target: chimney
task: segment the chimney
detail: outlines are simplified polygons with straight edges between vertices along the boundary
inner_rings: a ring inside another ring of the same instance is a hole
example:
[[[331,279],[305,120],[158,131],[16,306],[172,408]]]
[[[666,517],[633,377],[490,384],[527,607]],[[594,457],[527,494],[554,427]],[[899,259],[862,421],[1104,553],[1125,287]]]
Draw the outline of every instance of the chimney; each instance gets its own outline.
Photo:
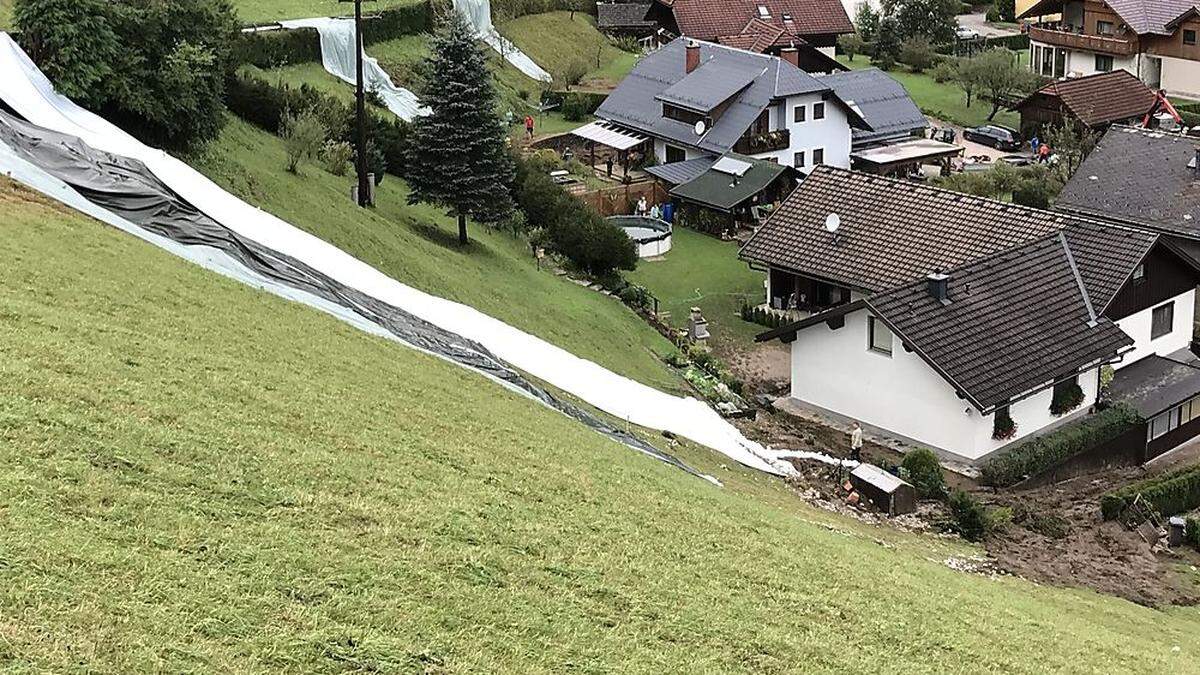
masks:
[[[690,73],[694,71],[700,64],[700,46],[696,41],[690,40],[687,44],[686,49],[685,72]]]
[[[799,52],[797,48],[793,46],[789,46],[780,50],[780,56],[783,60],[799,68]]]
[[[939,272],[932,272],[927,277],[927,289],[930,296],[931,297],[944,305],[949,304],[948,293],[948,284],[949,276]]]

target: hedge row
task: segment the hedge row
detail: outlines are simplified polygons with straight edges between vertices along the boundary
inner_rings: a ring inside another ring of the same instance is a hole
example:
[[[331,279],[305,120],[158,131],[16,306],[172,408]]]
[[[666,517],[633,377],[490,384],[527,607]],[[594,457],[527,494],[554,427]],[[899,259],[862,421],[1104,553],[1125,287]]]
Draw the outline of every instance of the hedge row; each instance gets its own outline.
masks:
[[[280,30],[240,33],[233,47],[233,62],[238,65],[249,64],[265,69],[291,64],[321,61],[321,51],[319,35],[315,28],[301,28],[292,30]],[[368,45],[405,36],[429,32],[432,28],[431,13],[429,1],[386,9],[377,13],[377,18],[363,21],[363,41]]]
[[[1109,520],[1117,518],[1139,496],[1160,514],[1165,517],[1189,511],[1200,506],[1200,467],[1193,466],[1188,468],[1143,481],[1106,495],[1101,498],[1101,509],[1104,519]]]
[[[1200,551],[1200,517],[1189,517],[1186,519],[1185,536],[1185,541],[1189,542]]]
[[[1116,437],[1142,421],[1136,411],[1126,405],[1118,404],[1090,416],[1076,423],[1069,424],[1047,434],[1033,439],[984,463],[981,470],[981,481],[987,485],[1002,487],[1010,486],[1028,477],[1060,464],[1070,458]]]

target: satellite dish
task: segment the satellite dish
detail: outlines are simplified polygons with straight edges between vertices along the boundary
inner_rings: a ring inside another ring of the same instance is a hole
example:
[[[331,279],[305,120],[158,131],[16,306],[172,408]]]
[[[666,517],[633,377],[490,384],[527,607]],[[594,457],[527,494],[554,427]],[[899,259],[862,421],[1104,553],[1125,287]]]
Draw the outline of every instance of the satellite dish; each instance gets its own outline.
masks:
[[[835,213],[830,213],[825,220],[824,227],[827,232],[834,234],[837,232],[840,226],[840,217]]]
[[[698,120],[695,124],[694,131],[697,136],[702,136],[706,132],[707,128],[704,120]]]

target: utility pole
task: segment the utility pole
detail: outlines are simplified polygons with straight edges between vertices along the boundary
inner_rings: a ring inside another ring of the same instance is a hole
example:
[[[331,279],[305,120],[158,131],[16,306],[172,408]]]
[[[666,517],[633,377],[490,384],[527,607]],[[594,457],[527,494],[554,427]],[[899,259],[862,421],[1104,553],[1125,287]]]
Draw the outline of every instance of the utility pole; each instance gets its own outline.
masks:
[[[361,208],[369,205],[370,186],[368,176],[365,99],[363,61],[364,44],[362,36],[362,0],[338,0],[339,3],[353,2],[355,9],[355,30],[354,34],[356,67],[356,100],[357,154],[356,168],[358,183],[357,203]]]

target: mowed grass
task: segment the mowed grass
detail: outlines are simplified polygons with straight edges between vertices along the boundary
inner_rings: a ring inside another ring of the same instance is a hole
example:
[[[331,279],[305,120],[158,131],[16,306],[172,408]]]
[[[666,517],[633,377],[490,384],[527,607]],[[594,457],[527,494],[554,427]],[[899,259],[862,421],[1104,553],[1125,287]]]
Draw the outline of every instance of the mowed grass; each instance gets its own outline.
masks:
[[[691,306],[699,306],[708,322],[714,340],[748,345],[756,334],[764,330],[759,326],[744,321],[739,317],[743,301],[758,305],[764,298],[764,274],[750,269],[747,264],[737,258],[738,243],[725,241],[682,227],[675,227],[672,236],[672,249],[662,259],[640,262],[637,271],[626,275],[630,282],[643,285],[660,300],[660,311],[670,311],[672,325],[685,327]]]
[[[9,30],[13,28],[13,17],[12,13],[15,0],[0,0],[0,30]]]
[[[0,184],[0,251],[6,263],[0,299],[0,661],[16,671],[191,672],[844,672],[851,661],[889,672],[1195,672],[1200,624],[1195,608],[1156,611],[1098,595],[953,572],[940,562],[953,547],[841,521],[796,504],[711,485],[622,448],[467,371],[348,327],[326,315],[248,288],[171,257],[123,233],[52,207]]]
[[[338,2],[338,0],[233,0],[233,5],[242,24],[253,24],[268,23],[288,19],[334,16],[353,16],[354,8],[352,3]],[[372,0],[363,4],[364,15],[391,7],[415,4],[421,0]]]
[[[887,73],[903,85],[913,100],[926,115],[967,128],[989,123],[987,117],[991,110],[991,105],[977,97],[973,98],[971,106],[967,108],[965,95],[960,87],[951,82],[937,83],[929,73],[912,73],[904,66],[899,64]],[[1015,112],[1002,109],[991,122],[1015,128],[1019,128],[1019,117]],[[852,69],[859,69],[871,67],[870,59],[859,54],[853,61],[848,61],[844,55],[838,55],[837,60]]]
[[[523,16],[497,26],[498,31],[558,80],[572,62],[582,61],[587,73],[580,85],[586,87],[604,88],[614,86],[627,75],[637,61],[637,55],[619,49],[596,28],[595,17],[581,11],[576,13],[557,11]]]
[[[539,270],[526,240],[473,224],[469,227],[473,243],[465,249],[457,247],[455,222],[442,211],[428,206],[407,204],[407,185],[391,175],[379,187],[376,209],[361,210],[348,199],[353,176],[336,177],[313,164],[304,164],[300,176],[287,173],[281,140],[231,116],[221,136],[201,157],[189,159],[205,174],[234,194],[337,246],[403,283],[471,306],[621,374],[667,391],[684,392],[682,381],[660,359],[674,347],[617,300],[581,287],[544,269]]]

